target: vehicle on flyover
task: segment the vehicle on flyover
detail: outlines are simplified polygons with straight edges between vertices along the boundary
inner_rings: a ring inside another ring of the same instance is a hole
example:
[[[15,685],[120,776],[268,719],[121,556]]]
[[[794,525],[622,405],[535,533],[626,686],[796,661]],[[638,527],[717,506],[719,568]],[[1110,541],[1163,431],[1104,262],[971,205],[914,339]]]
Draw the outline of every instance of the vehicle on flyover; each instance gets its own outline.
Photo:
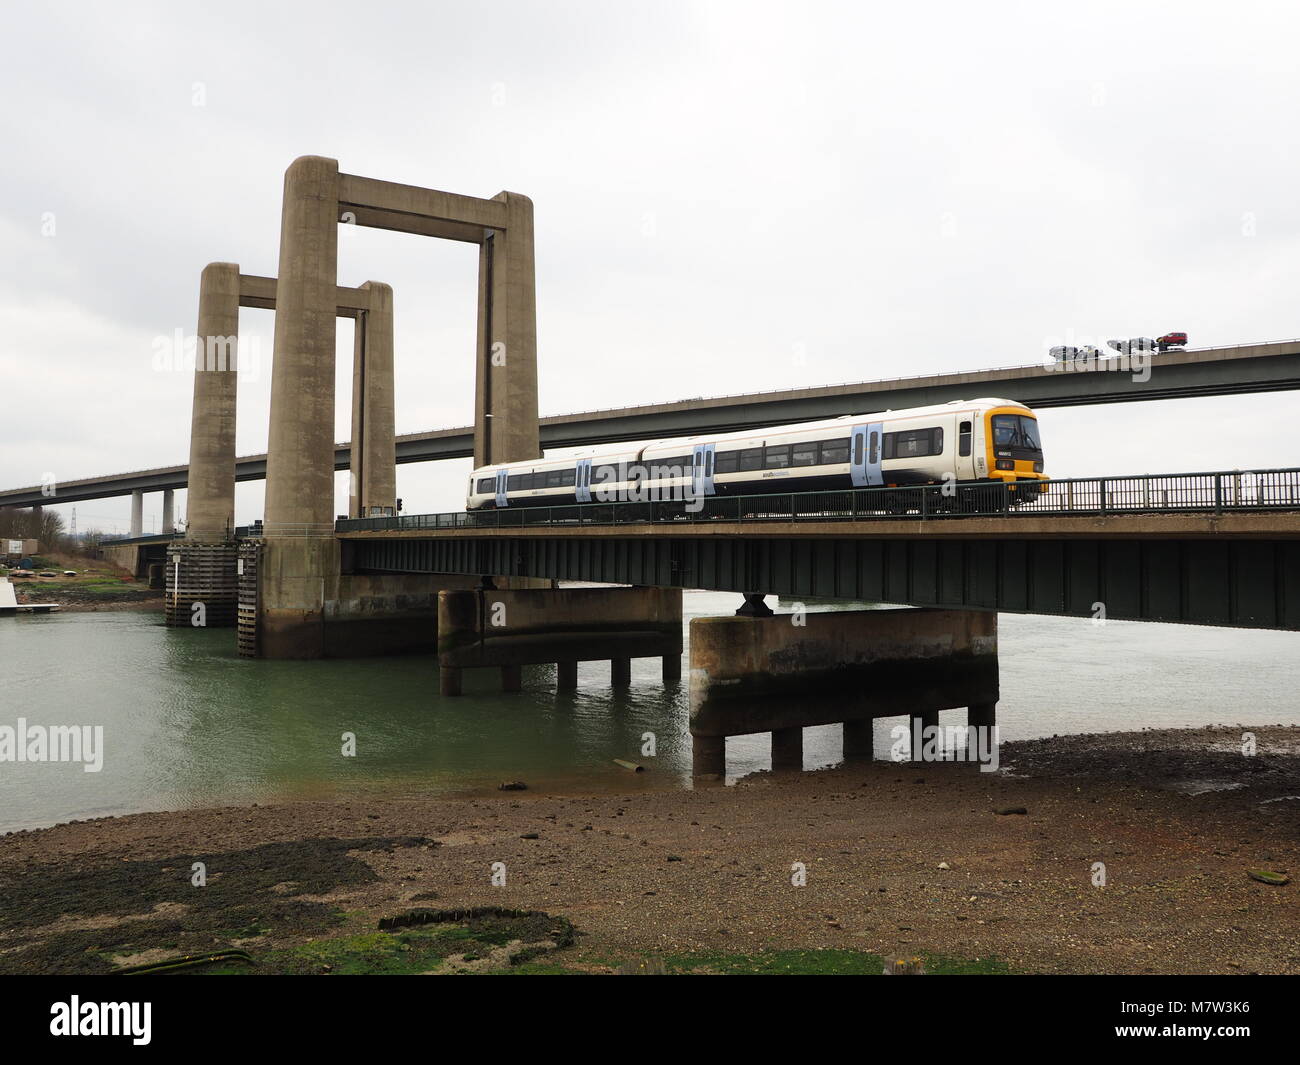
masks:
[[[618,444],[562,458],[547,458],[499,464],[473,470],[468,487],[467,509],[552,507],[601,503],[690,499],[714,496],[749,496],[924,485],[1012,485],[998,495],[1014,506],[1045,491],[1044,457],[1035,413],[1023,404],[1004,399],[984,398],[873,414],[637,444]]]

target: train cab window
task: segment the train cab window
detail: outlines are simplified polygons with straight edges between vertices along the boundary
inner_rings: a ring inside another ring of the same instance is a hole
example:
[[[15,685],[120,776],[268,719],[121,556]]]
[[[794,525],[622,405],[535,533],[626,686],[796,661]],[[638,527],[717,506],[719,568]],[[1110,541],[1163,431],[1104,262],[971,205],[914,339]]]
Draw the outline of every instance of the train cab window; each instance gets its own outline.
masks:
[[[849,456],[849,438],[821,441],[821,464],[843,464],[848,462]]]
[[[717,453],[714,471],[717,475],[736,473],[739,467],[739,452],[731,452]]]
[[[792,452],[792,465],[797,467],[802,466],[813,466],[817,464],[818,452],[818,444],[814,441],[794,444]]]
[[[765,448],[764,459],[764,467],[768,469],[787,468],[791,463],[791,447],[788,443],[782,445],[770,445]]]
[[[495,493],[495,478],[480,478],[477,483],[476,490],[478,494],[491,494]]]
[[[873,466],[877,464],[879,460],[879,442],[880,435],[879,431],[873,430],[870,434],[869,453],[868,462]]]
[[[763,447],[745,449],[739,452],[739,471],[755,471],[761,469],[763,464]]]
[[[959,423],[959,456],[966,457],[970,456],[972,447],[972,423],[969,421],[963,421]]]

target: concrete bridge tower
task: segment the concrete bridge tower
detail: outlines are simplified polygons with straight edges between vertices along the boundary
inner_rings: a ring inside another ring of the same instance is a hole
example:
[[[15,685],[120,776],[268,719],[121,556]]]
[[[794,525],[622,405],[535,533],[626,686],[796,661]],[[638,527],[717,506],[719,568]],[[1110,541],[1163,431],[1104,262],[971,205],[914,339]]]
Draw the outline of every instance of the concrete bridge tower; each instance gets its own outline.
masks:
[[[535,286],[531,200],[509,192],[487,200],[342,174],[333,159],[306,155],[294,161],[285,174],[273,367],[263,551],[258,562],[257,625],[258,654],[268,658],[312,658],[327,654],[326,628],[340,613],[341,549],[333,534],[334,507],[335,313],[339,223],[356,224],[480,244],[475,451],[479,464],[539,456],[537,417]],[[366,425],[353,441],[356,507],[374,506],[367,493],[388,492],[369,464],[383,433],[366,438]],[[367,331],[366,343],[391,352],[391,337]]]

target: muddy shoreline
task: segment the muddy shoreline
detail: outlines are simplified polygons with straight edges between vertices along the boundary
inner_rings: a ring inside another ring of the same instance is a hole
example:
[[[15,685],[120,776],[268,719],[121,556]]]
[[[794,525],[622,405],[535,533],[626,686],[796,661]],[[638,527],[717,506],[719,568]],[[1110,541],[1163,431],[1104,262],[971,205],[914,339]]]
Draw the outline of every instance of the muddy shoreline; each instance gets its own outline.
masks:
[[[269,967],[347,936],[374,936],[379,921],[418,907],[508,907],[568,919],[578,935],[559,955],[572,970],[604,972],[640,959],[750,957],[778,951],[934,956],[996,963],[1018,973],[1300,973],[1300,727],[1218,727],[1067,737],[1003,745],[1004,773],[982,774],[971,765],[874,762],[800,774],[757,774],[732,787],[579,796],[530,790],[476,798],[303,803],[188,810],[77,822],[0,837],[0,972],[77,971],[172,951],[238,946]],[[1261,867],[1293,877],[1287,886],[1262,885],[1246,874]],[[210,879],[203,889],[190,884],[192,863],[204,861]],[[494,863],[504,863],[505,886],[492,886]],[[1254,734],[1255,754],[1242,754],[1243,732]],[[796,862],[806,870],[806,886],[792,885]]]

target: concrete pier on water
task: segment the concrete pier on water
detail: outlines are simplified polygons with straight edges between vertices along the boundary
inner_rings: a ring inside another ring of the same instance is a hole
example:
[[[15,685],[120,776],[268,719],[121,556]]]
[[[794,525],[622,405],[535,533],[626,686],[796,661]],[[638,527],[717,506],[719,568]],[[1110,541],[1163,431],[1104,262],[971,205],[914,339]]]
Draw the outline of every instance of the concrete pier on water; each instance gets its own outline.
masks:
[[[611,588],[444,591],[438,595],[438,645],[441,694],[451,696],[461,695],[465,668],[499,668],[504,691],[519,691],[522,665],[556,664],[558,690],[577,688],[577,664],[588,661],[610,661],[613,688],[629,686],[632,658],[662,657],[664,681],[670,684],[680,679],[682,650],[682,591],[674,588]]]
[[[694,778],[704,781],[725,779],[725,745],[727,736],[771,732],[773,770],[802,770],[802,729],[843,722],[845,757],[872,757],[873,719],[903,715],[923,728],[937,724],[940,710],[967,707],[969,725],[993,726],[999,691],[996,612],[906,608],[693,619],[690,626],[689,696]]]

